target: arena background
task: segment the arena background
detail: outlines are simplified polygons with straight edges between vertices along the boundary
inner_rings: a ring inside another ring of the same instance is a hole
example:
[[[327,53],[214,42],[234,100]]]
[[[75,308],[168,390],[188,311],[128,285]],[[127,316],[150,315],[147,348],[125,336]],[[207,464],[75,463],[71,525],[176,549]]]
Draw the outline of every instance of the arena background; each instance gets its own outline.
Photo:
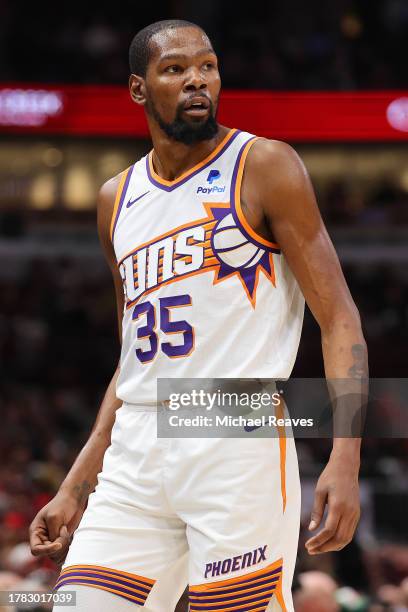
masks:
[[[361,314],[373,377],[405,377],[407,365],[408,315],[408,150],[408,5],[405,0],[257,1],[240,8],[236,2],[194,2],[186,0],[142,4],[126,1],[111,4],[4,1],[0,3],[0,404],[0,589],[48,589],[53,586],[58,570],[51,561],[34,559],[29,552],[27,528],[36,512],[52,497],[87,437],[119,355],[112,283],[96,237],[95,198],[101,183],[149,150],[145,124],[127,98],[127,48],[135,31],[155,20],[174,17],[193,20],[206,28],[219,54],[224,88],[220,114],[225,124],[289,141],[302,156],[311,175],[325,221],[340,256],[348,283]],[[361,475],[362,518],[354,542],[338,553],[309,558],[304,548],[314,484],[329,454],[329,441],[298,441],[303,494],[302,528],[295,584],[296,612],[374,611],[408,611],[407,483],[407,440],[365,439]],[[308,311],[294,376],[321,376],[323,372],[319,329]],[[384,419],[391,418],[396,408],[391,397],[384,405]],[[180,602],[177,612],[187,611],[187,604]]]

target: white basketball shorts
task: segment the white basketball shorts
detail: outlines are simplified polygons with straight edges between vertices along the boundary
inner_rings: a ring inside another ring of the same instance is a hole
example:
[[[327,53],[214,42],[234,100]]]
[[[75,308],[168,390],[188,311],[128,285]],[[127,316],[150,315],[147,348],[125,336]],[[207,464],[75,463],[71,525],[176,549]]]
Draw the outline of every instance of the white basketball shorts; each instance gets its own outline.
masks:
[[[157,414],[154,410],[124,403],[117,411],[110,446],[106,452],[96,488],[89,498],[88,506],[76,531],[56,586],[65,588],[80,584],[111,592],[135,604],[156,612],[172,612],[188,583],[191,612],[265,612],[270,610],[293,611],[291,586],[297,552],[300,510],[300,491],[298,467],[294,439],[283,434],[279,437],[255,438],[248,434],[246,438],[162,439],[157,437]]]

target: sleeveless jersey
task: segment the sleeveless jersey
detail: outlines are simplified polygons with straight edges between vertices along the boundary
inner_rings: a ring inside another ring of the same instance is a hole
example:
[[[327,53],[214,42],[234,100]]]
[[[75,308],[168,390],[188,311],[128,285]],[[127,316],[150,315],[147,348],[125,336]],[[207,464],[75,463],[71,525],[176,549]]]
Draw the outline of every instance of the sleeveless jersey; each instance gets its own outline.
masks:
[[[288,379],[297,353],[303,319],[304,298],[277,244],[260,237],[247,223],[241,207],[240,190],[246,156],[256,137],[233,128],[210,155],[175,180],[164,180],[156,174],[152,162],[152,152],[122,173],[111,223],[111,236],[123,284],[125,297],[122,334],[121,366],[116,391],[118,399],[133,404],[153,404],[157,397],[157,378],[237,378]]]

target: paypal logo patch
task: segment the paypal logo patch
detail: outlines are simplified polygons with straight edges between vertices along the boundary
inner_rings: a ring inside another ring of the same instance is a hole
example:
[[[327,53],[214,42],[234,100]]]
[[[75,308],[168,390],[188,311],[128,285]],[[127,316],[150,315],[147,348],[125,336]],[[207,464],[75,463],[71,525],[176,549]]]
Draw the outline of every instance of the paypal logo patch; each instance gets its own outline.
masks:
[[[221,177],[221,173],[216,169],[212,169],[209,173],[206,180],[212,186],[208,187],[199,186],[196,193],[210,194],[213,193],[221,193],[225,192],[225,186],[220,186],[212,185],[213,182],[217,180]]]
[[[211,185],[214,181],[219,179],[221,177],[221,173],[217,170],[216,169],[212,169],[209,173],[207,178],[207,182]]]

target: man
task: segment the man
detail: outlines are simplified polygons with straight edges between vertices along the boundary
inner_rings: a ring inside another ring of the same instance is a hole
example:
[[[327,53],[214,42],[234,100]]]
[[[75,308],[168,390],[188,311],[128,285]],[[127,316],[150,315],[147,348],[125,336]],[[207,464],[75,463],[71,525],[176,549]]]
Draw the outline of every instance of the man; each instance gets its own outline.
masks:
[[[76,589],[78,610],[145,610],[149,612],[171,612],[188,582],[191,610],[292,610],[291,585],[297,551],[300,497],[294,442],[291,438],[239,439],[158,439],[156,427],[156,378],[288,378],[296,357],[303,316],[304,296],[321,329],[326,377],[333,379],[366,377],[366,351],[358,314],[343,277],[334,249],[323,225],[306,170],[291,146],[218,125],[215,118],[221,86],[216,57],[208,36],[196,25],[182,21],[161,21],[137,33],[130,48],[130,94],[135,103],[144,106],[153,144],[151,153],[102,187],[98,205],[98,226],[101,242],[113,275],[122,345],[121,360],[104,397],[93,431],[54,499],[36,516],[30,529],[33,554],[46,554],[62,562],[72,533],[76,530],[57,585],[60,591]],[[329,509],[323,528],[306,543],[310,555],[340,549],[351,540],[359,518],[358,480],[359,440],[338,438],[317,486],[310,530],[320,526],[326,505]]]

